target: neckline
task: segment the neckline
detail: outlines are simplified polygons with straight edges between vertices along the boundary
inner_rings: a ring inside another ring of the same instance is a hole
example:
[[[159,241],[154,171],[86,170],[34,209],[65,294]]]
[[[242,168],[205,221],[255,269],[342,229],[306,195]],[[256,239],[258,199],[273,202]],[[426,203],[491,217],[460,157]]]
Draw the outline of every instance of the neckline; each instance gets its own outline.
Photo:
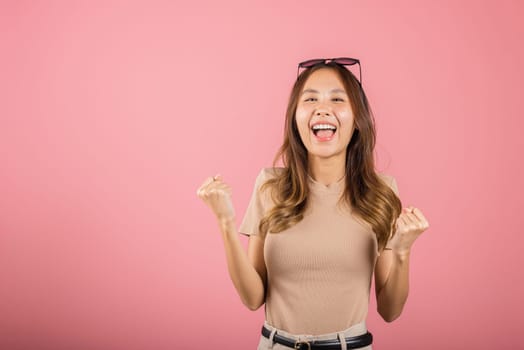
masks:
[[[340,194],[344,189],[346,176],[345,175],[340,179],[332,184],[328,185],[323,184],[315,180],[308,174],[307,176],[311,191],[315,193],[330,194]]]

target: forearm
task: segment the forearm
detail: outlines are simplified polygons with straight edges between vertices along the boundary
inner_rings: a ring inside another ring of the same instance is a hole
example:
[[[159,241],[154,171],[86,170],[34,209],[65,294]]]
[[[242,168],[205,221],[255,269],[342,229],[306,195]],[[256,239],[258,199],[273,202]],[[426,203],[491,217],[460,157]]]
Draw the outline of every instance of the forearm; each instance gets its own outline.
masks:
[[[391,322],[400,316],[409,293],[409,266],[410,252],[400,253],[393,252],[393,257],[387,280],[383,288],[381,289],[377,298],[378,311],[380,314],[386,321]]]
[[[235,224],[235,220],[219,220],[219,225],[222,233],[229,273],[232,281],[243,303],[251,310],[255,310],[263,304],[265,296],[265,290],[263,282],[259,274],[249,261],[246,253],[241,244]]]

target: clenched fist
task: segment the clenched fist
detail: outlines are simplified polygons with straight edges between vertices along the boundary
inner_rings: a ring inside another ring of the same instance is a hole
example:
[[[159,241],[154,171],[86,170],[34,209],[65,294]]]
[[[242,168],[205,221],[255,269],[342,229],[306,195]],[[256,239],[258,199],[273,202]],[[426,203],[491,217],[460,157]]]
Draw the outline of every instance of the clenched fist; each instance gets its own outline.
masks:
[[[232,190],[230,186],[223,182],[221,175],[207,178],[197,191],[197,195],[210,207],[219,221],[231,220],[235,220],[235,213],[231,197]]]
[[[423,232],[429,228],[429,224],[427,220],[420,209],[411,206],[407,208],[403,208],[402,212],[396,220],[396,231],[391,240],[390,246],[391,244],[392,249],[402,254],[408,254],[414,242],[420,235]]]

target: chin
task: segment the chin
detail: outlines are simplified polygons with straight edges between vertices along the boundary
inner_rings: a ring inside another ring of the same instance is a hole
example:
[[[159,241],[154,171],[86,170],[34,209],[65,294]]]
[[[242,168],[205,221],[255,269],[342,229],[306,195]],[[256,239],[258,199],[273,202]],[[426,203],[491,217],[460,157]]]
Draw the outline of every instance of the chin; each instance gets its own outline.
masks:
[[[326,159],[339,156],[344,151],[339,151],[333,150],[329,151],[327,150],[323,151],[315,150],[308,150],[309,157],[310,156]]]

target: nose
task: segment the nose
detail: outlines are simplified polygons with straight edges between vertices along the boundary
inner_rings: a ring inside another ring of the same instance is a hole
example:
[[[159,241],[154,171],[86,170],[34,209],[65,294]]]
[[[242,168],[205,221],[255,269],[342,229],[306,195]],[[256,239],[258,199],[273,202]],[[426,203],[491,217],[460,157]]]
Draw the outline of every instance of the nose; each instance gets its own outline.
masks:
[[[322,116],[327,117],[331,116],[331,113],[325,108],[320,108],[316,110],[315,115],[318,116]]]

